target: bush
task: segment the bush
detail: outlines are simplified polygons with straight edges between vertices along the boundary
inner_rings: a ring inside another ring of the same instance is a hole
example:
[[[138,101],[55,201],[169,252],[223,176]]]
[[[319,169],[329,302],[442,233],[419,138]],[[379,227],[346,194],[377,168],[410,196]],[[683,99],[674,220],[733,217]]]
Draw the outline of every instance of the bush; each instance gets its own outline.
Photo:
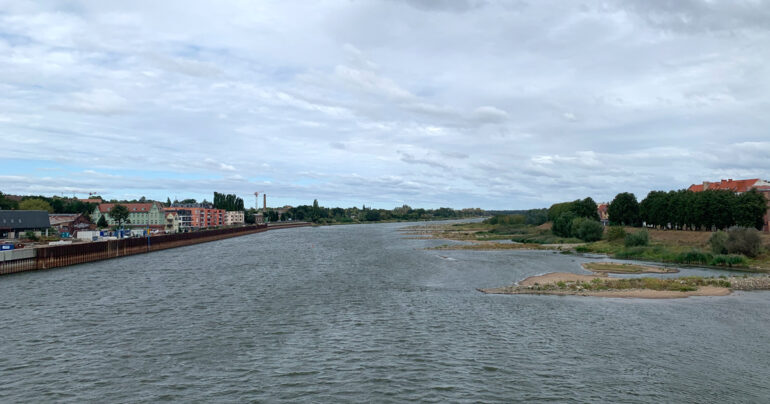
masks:
[[[627,234],[622,226],[610,226],[607,233],[607,238],[609,241],[613,241],[622,240],[626,237]]]
[[[604,228],[600,222],[594,220],[583,218],[575,218],[572,223],[572,228],[573,236],[585,241],[590,242],[596,241],[602,239]]]
[[[730,267],[739,266],[744,267],[748,265],[748,261],[746,257],[742,255],[728,255],[718,254],[713,257],[709,264],[716,266],[725,266]]]
[[[553,223],[552,230],[553,234],[558,236],[565,237],[572,237],[572,223],[576,216],[571,212],[565,212],[556,218]]]
[[[645,246],[649,244],[649,233],[645,230],[641,230],[637,232],[625,235],[624,244],[626,247],[641,246]]]
[[[728,238],[728,234],[722,231],[718,231],[713,233],[709,239],[709,243],[711,247],[712,252],[715,254],[725,254],[728,252],[726,244]]]
[[[678,254],[675,260],[677,263],[688,264],[697,264],[708,265],[712,260],[713,256],[709,253],[703,252],[696,249],[691,250],[691,251]]]
[[[735,227],[731,227],[727,232],[728,236],[725,245],[728,253],[733,254],[743,254],[750,257],[756,257],[760,252],[762,247],[759,233],[755,228]]]
[[[32,231],[28,231],[30,230],[26,231],[24,237],[32,241],[38,241],[39,239],[36,234]]]

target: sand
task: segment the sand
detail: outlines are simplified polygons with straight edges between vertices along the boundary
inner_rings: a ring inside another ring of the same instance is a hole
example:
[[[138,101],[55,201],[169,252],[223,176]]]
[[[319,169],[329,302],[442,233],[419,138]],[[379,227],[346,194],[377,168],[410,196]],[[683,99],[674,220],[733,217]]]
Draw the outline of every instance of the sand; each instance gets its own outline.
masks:
[[[623,298],[663,299],[678,298],[683,298],[691,296],[723,296],[731,294],[730,288],[710,286],[700,286],[698,290],[685,292],[675,291],[663,291],[648,289],[631,289],[595,291],[585,290],[541,290],[529,288],[536,285],[554,284],[560,282],[589,282],[596,278],[606,277],[606,274],[594,275],[584,275],[569,273],[551,273],[542,275],[529,277],[521,281],[516,285],[498,288],[477,289],[485,294],[538,294],[591,296],[600,297]]]
[[[677,269],[660,267],[656,266],[635,264],[614,262],[591,262],[580,264],[585,269],[598,274],[606,274],[610,273],[617,274],[632,274],[655,273],[675,273],[679,272]]]

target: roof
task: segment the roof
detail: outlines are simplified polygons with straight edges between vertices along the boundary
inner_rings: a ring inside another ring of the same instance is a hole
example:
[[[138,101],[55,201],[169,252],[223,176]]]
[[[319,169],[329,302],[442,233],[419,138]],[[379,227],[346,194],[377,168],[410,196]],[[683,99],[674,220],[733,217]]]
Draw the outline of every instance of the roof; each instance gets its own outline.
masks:
[[[111,203],[103,203],[98,205],[98,208],[101,213],[107,213],[116,205],[122,205],[126,207],[130,213],[139,212],[149,212],[154,204],[159,204],[156,202],[152,203],[117,203],[119,204]]]
[[[760,185],[760,189],[766,182],[756,178],[754,179],[746,179],[742,180],[724,179],[718,182],[705,182],[702,184],[692,185],[687,189],[694,192],[699,192],[705,190],[727,190],[735,192],[746,192]]]
[[[31,210],[27,211],[21,210],[0,210],[0,228],[21,229],[45,229],[50,227],[48,212],[40,210]]]
[[[60,224],[65,223],[71,222],[77,219],[82,214],[49,214],[49,221],[51,226]]]

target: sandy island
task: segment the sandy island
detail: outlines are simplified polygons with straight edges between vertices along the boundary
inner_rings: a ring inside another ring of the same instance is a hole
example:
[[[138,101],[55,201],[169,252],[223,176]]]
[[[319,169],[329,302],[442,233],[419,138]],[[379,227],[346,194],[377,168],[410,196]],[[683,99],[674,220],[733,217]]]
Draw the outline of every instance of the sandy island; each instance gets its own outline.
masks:
[[[626,298],[666,299],[671,298],[683,298],[691,296],[723,296],[728,295],[734,290],[770,290],[770,277],[751,277],[745,278],[733,277],[721,279],[692,277],[660,279],[648,279],[649,282],[675,287],[682,285],[684,289],[689,288],[694,290],[661,290],[646,288],[630,288],[614,289],[610,287],[618,282],[635,282],[644,285],[645,279],[637,279],[633,280],[618,278],[609,278],[606,274],[590,275],[558,272],[529,277],[511,286],[478,290],[487,294],[535,294],[588,296]]]
[[[606,274],[610,273],[615,274],[631,274],[654,273],[678,273],[679,270],[672,268],[667,268],[656,266],[636,264],[615,262],[591,262],[580,264],[585,269],[598,274]]]

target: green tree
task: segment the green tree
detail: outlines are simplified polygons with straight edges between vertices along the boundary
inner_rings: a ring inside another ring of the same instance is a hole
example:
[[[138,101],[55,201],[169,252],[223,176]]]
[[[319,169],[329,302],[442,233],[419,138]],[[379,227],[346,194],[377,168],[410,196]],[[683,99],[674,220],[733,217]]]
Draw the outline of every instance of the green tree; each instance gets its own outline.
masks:
[[[130,223],[129,217],[130,213],[127,207],[123,205],[116,204],[108,213],[113,220],[117,223],[118,228],[121,228],[123,223]]]
[[[573,221],[577,216],[571,211],[564,212],[558,217],[553,221],[552,232],[555,235],[562,237],[572,237],[572,227]]]
[[[6,197],[0,191],[0,210],[7,210],[18,209],[19,207],[18,202],[10,199]]]
[[[571,203],[571,211],[578,217],[582,217],[598,221],[599,219],[598,210],[597,205],[593,199],[589,197],[582,200],[576,200]]]
[[[571,229],[573,236],[588,242],[598,241],[603,237],[604,227],[599,221],[583,217],[579,217],[574,219],[573,218]]]
[[[639,205],[635,196],[633,193],[624,192],[617,195],[609,205],[608,210],[609,219],[613,224],[617,224],[635,226],[639,224]]]
[[[36,198],[28,199],[22,200],[19,204],[19,210],[41,210],[46,211],[49,213],[53,213],[53,209],[51,205],[47,202],[45,200]]]
[[[98,221],[97,222],[97,227],[100,228],[105,228],[109,227],[107,220],[105,215],[101,215]]]
[[[767,201],[764,195],[755,189],[753,189],[738,196],[734,208],[734,213],[735,225],[743,227],[751,227],[761,230],[764,224],[763,218],[767,211]]]
[[[167,197],[167,201],[165,205],[166,207],[170,207],[172,204],[171,199],[170,201],[170,197]]]

